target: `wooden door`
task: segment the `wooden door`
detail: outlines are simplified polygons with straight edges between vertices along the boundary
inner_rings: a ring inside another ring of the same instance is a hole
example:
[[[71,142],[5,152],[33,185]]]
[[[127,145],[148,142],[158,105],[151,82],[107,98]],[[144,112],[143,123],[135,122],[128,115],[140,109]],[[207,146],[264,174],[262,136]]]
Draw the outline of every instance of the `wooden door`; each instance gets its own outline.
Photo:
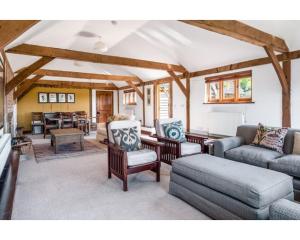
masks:
[[[109,91],[97,91],[96,94],[96,101],[97,119],[97,123],[102,123],[107,121],[108,117],[112,116],[113,114],[113,92]]]

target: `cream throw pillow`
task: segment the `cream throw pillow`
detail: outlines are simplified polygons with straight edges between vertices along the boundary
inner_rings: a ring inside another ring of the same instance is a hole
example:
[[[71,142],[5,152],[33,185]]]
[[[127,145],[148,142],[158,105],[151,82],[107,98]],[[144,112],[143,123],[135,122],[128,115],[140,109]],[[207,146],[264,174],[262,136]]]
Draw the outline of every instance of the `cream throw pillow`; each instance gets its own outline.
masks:
[[[293,154],[299,154],[300,156],[300,132],[295,132],[294,137],[294,143]]]

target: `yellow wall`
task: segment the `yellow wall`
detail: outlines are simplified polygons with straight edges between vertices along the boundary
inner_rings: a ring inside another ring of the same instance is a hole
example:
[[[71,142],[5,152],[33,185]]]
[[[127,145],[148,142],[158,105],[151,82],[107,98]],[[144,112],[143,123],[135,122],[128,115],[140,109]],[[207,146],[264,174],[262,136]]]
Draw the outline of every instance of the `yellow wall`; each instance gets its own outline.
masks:
[[[32,115],[31,117],[32,112],[67,112],[82,111],[86,111],[89,116],[90,109],[89,94],[89,89],[75,89],[53,88],[47,88],[38,87],[34,88],[19,100],[17,104],[17,120],[18,126],[24,127],[24,131],[31,131],[31,121]],[[75,103],[38,103],[38,92],[69,93],[75,93]]]

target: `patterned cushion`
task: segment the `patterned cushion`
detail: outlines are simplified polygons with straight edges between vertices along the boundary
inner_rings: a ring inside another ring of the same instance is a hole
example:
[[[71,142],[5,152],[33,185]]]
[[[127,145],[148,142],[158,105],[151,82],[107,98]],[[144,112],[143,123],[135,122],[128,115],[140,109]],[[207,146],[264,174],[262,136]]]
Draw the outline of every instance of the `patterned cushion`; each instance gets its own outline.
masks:
[[[166,138],[168,138],[182,142],[186,142],[185,134],[184,134],[182,121],[175,121],[177,122],[173,122],[165,124],[162,125]]]
[[[138,130],[137,127],[133,127],[131,128],[115,129],[111,129],[113,135],[114,141],[114,142],[127,152],[132,151],[136,151],[141,149],[141,140],[138,134]]]
[[[278,152],[283,153],[283,151],[284,139],[289,129],[285,128],[274,128],[266,127],[260,123],[259,123],[256,135],[254,139],[253,144],[273,150],[277,151]]]

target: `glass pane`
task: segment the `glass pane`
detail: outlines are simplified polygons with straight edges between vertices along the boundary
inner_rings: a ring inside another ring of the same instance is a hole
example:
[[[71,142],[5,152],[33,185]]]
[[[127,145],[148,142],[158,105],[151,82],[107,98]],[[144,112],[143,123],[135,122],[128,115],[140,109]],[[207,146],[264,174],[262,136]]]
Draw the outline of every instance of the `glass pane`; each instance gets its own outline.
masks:
[[[239,98],[251,98],[252,94],[252,81],[251,77],[247,77],[239,79]]]
[[[235,81],[233,80],[227,80],[223,82],[223,98],[226,99],[233,99],[235,95],[234,96],[235,90]]]
[[[210,94],[209,98],[211,101],[215,100],[219,100],[220,96],[219,92],[220,90],[220,83],[218,82],[211,82],[213,83],[209,83],[210,90]]]

